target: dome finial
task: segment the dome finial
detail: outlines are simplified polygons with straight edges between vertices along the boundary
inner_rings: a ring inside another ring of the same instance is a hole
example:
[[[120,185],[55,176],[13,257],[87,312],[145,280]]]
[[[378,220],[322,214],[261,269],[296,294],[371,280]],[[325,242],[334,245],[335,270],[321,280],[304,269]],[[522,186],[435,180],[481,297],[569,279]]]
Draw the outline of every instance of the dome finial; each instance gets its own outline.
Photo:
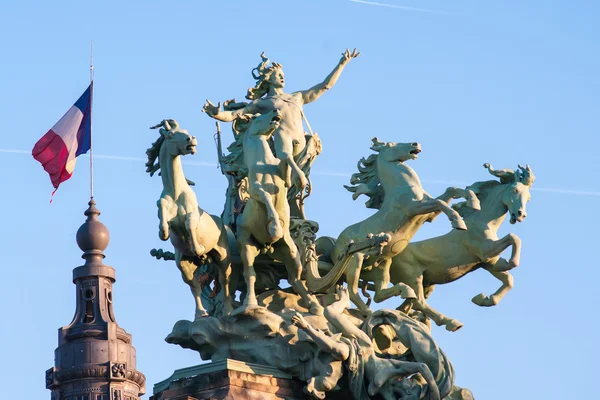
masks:
[[[105,225],[100,222],[98,217],[101,213],[95,206],[96,204],[92,196],[88,204],[89,206],[84,213],[87,217],[86,221],[84,223],[78,230],[76,236],[77,244],[84,253],[82,258],[86,259],[86,264],[92,260],[87,256],[102,256],[99,258],[104,258],[103,252],[109,244],[110,236],[109,232]]]

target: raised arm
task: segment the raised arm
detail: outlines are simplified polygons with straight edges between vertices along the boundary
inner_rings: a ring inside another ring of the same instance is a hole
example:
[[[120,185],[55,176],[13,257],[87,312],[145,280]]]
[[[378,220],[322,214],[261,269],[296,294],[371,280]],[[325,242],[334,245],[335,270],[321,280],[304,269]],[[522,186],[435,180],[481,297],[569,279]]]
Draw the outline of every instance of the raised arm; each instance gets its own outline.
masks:
[[[225,122],[230,122],[245,115],[250,114],[254,114],[258,112],[258,106],[253,102],[248,104],[244,107],[240,109],[232,111],[222,111],[220,102],[215,106],[211,101],[207,100],[203,107],[202,112],[204,112],[211,117],[220,121]]]
[[[344,343],[334,340],[321,331],[314,328],[308,323],[300,313],[296,313],[292,318],[293,324],[304,330],[313,340],[321,350],[332,354],[337,360],[346,360],[349,356],[349,349]]]
[[[319,98],[324,93],[335,85],[342,71],[348,62],[352,59],[358,57],[360,53],[355,48],[353,52],[348,49],[342,54],[342,58],[338,64],[328,76],[320,83],[307,90],[299,91],[302,96],[304,104],[312,102]]]

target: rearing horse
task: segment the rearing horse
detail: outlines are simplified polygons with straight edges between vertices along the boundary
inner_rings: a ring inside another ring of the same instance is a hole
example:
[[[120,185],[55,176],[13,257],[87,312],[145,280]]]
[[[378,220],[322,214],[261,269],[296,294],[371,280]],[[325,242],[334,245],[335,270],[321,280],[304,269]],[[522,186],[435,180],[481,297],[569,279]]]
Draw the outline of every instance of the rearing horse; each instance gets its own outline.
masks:
[[[500,177],[501,182],[495,181],[478,182],[468,187],[480,197],[481,211],[475,211],[466,207],[463,202],[454,206],[463,217],[468,228],[466,231],[453,230],[445,235],[409,244],[404,251],[393,258],[390,271],[391,282],[397,284],[401,282],[407,284],[415,291],[417,296],[413,305],[438,325],[446,325],[447,330],[456,330],[463,325],[449,322],[454,321],[427,305],[425,297],[433,289],[433,285],[450,283],[479,268],[483,268],[502,282],[502,286],[492,295],[479,294],[471,300],[479,306],[495,306],[513,286],[513,276],[507,271],[519,265],[521,241],[515,234],[510,233],[499,240],[496,232],[509,212],[511,224],[523,221],[526,216],[526,204],[531,198],[529,190],[535,178],[529,166],[521,167],[515,172],[511,170],[493,170],[489,164],[483,165],[495,176]],[[511,257],[507,260],[499,256],[508,246],[512,246]],[[371,278],[365,273],[364,279]]]
[[[258,306],[255,290],[256,275],[254,267],[255,260],[261,251],[269,252],[271,257],[282,262],[287,270],[289,283],[311,309],[314,314],[322,314],[322,307],[311,298],[301,280],[302,266],[298,250],[290,234],[290,209],[287,198],[287,188],[285,182],[289,165],[274,156],[268,141],[283,119],[278,109],[257,116],[253,116],[245,132],[241,133],[237,140],[242,142],[243,159],[248,171],[248,192],[250,196],[236,222],[238,247],[244,268],[244,276],[247,287],[247,293],[243,303],[245,308]]]
[[[228,314],[232,308],[232,301],[229,291],[229,277],[231,270],[228,231],[219,217],[208,214],[200,208],[195,194],[184,175],[180,157],[189,154],[195,154],[196,139],[185,130],[181,129],[175,120],[168,119],[150,129],[160,128],[160,137],[147,151],[148,158],[147,169],[151,176],[160,168],[163,187],[162,194],[157,203],[159,220],[159,238],[164,241],[170,238],[175,250],[175,261],[182,274],[183,279],[190,287],[196,303],[195,320],[208,315],[201,302],[202,284],[195,277],[196,270],[209,259],[219,267],[219,282],[224,291],[224,314]],[[154,163],[158,156],[158,164]]]
[[[343,231],[337,240],[330,257],[336,263],[326,276],[320,277],[317,263],[311,263],[307,271],[307,284],[311,291],[318,292],[330,289],[344,273],[349,289],[350,300],[365,314],[369,313],[369,309],[358,294],[361,271],[372,269],[375,285],[375,301],[380,302],[393,296],[414,297],[411,289],[402,283],[387,288],[390,281],[389,270],[393,257],[403,251],[411,239],[424,222],[434,217],[436,213],[442,212],[447,215],[453,228],[463,230],[467,229],[461,216],[446,203],[450,198],[467,196],[473,206],[478,207],[477,200],[472,192],[451,188],[435,200],[425,192],[417,175],[413,169],[406,165],[404,161],[416,159],[421,151],[419,143],[384,143],[373,137],[371,149],[377,153],[359,161],[358,166],[359,172],[353,175],[351,181],[354,186],[345,188],[354,193],[354,200],[363,193],[370,198],[366,203],[367,207],[377,209],[377,212],[365,220],[350,226]],[[349,243],[364,239],[368,234],[381,233],[389,235],[390,241],[379,254],[373,255],[367,252],[356,252],[349,261],[344,256]]]

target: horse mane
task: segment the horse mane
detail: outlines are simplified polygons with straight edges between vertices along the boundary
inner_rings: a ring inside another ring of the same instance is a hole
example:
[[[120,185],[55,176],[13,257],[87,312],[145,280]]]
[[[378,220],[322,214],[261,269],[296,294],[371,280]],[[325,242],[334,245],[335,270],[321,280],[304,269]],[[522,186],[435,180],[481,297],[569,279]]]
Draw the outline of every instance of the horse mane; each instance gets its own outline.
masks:
[[[377,173],[377,164],[378,154],[372,154],[367,158],[362,158],[358,161],[357,166],[359,172],[352,175],[350,181],[353,186],[343,185],[347,190],[353,193],[352,197],[354,201],[362,194],[366,195],[370,199],[365,202],[366,208],[380,209],[384,199],[384,191]]]
[[[227,147],[229,153],[222,158],[223,166],[223,172],[235,176],[236,178],[241,179],[247,176],[248,171],[244,161],[243,140],[246,128],[242,129],[244,130],[234,131],[234,142]]]
[[[164,141],[164,138],[161,134],[158,139],[153,143],[152,143],[151,147],[146,150],[146,154],[148,158],[148,160],[145,165],[146,167],[146,172],[150,174],[151,178],[160,168],[160,164],[158,160],[160,149]]]
[[[496,188],[500,185],[504,185],[505,184],[495,180],[490,180],[486,181],[479,181],[474,183],[466,188],[472,190],[480,201],[482,203],[486,198],[490,191]],[[466,201],[462,201],[452,205],[453,210],[454,209],[464,218],[470,215],[474,212],[473,208],[466,206],[467,202]]]

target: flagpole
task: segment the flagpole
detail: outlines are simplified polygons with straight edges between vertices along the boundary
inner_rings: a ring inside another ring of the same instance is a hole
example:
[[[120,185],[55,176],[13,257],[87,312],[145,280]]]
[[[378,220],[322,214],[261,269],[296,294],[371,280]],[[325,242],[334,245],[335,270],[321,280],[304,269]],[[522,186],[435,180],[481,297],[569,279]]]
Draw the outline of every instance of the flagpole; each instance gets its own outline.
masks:
[[[90,200],[93,200],[94,195],[93,194],[93,156],[92,133],[92,118],[91,118],[93,99],[93,88],[90,91],[90,160],[89,158],[90,166],[89,165],[90,173]],[[90,85],[92,85],[94,76],[93,55],[93,40],[91,41],[90,64]]]

